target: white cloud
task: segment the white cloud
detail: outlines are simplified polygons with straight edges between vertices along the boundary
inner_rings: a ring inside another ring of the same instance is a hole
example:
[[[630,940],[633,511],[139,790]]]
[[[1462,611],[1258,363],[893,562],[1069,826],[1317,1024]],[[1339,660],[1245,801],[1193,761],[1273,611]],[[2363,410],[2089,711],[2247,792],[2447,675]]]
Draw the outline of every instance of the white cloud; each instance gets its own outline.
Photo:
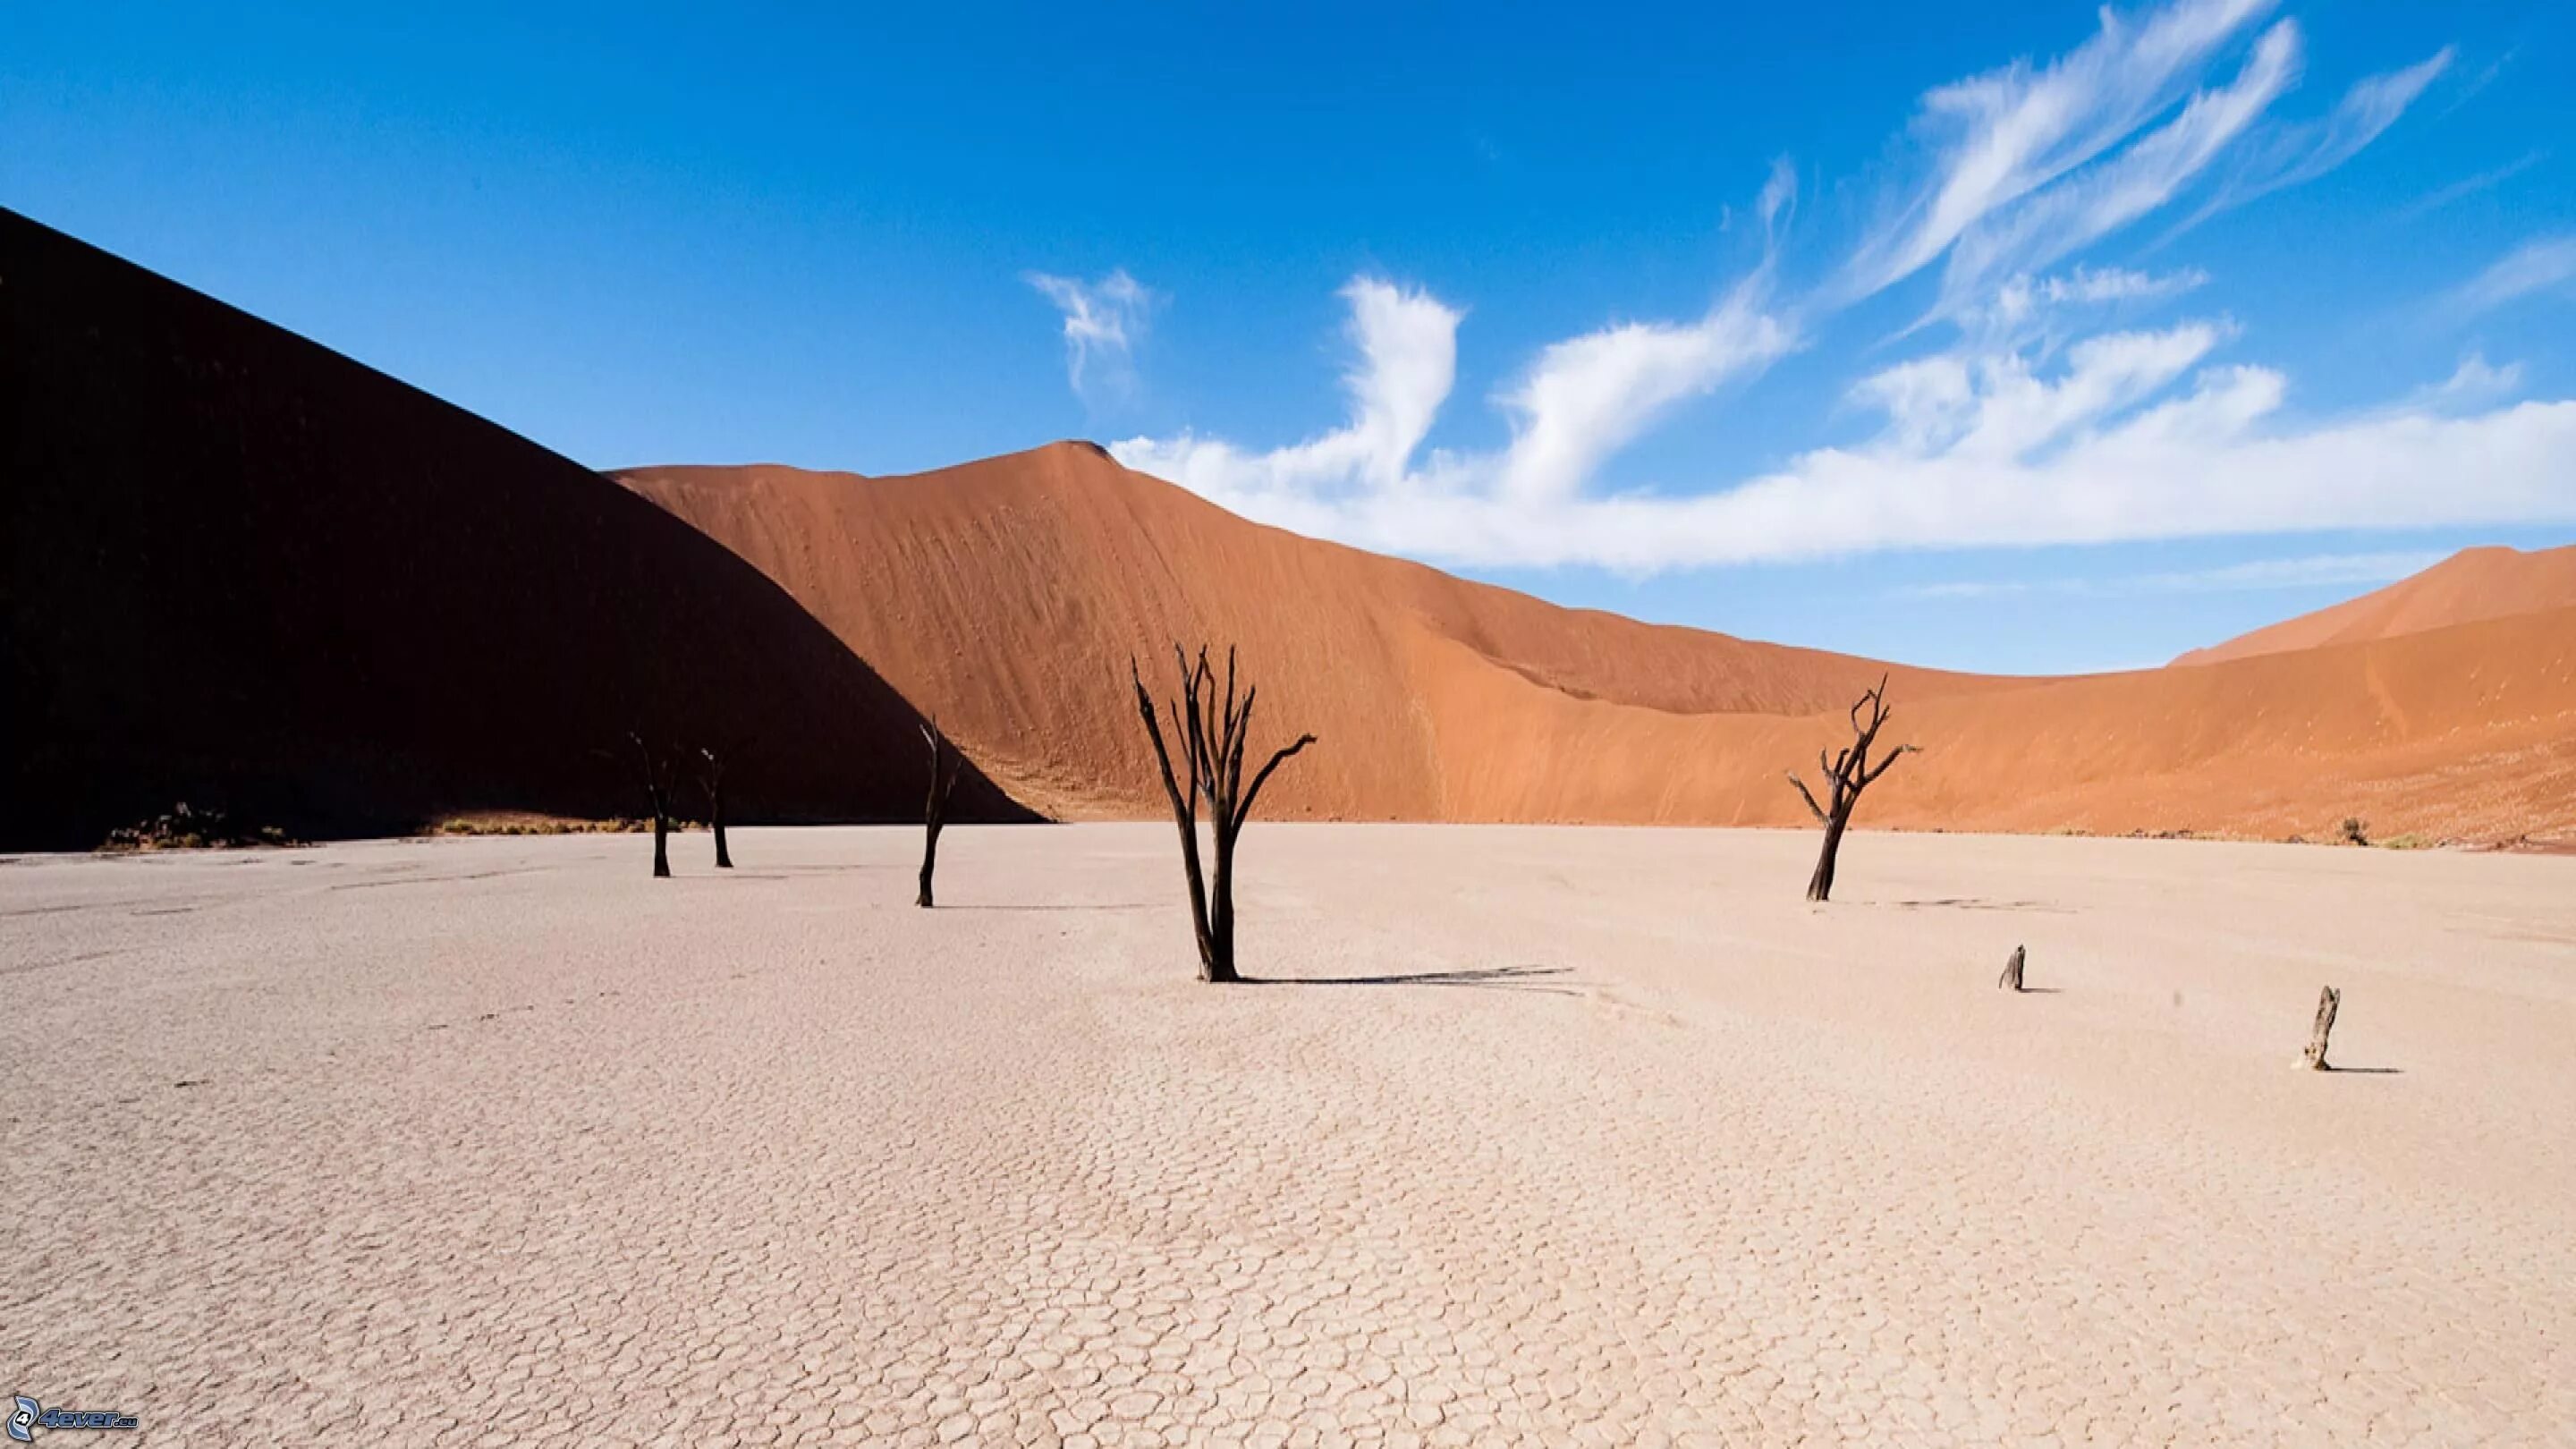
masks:
[[[2102,312],[2132,310],[2198,289],[2209,281],[2207,272],[2194,268],[2159,275],[2113,267],[2096,269],[2079,265],[2067,274],[2043,277],[2015,276],[2001,285],[1992,304],[1965,314],[1957,320],[1989,349],[2007,349],[2036,342],[2043,354],[2055,351],[2060,342],[2082,326],[2094,323]]]
[[[2576,283],[2576,234],[2531,240],[2502,258],[2454,294],[2453,302],[2460,311],[2471,313],[2485,312],[2529,296],[2570,290],[2570,283]]]
[[[1382,279],[1354,278],[1339,294],[1351,310],[1346,331],[1357,358],[1342,380],[1352,410],[1345,426],[1298,445],[1248,454],[1226,442],[1187,434],[1171,439],[1131,439],[1113,446],[1112,452],[1128,467],[1183,483],[1213,499],[1254,513],[1312,494],[1324,495],[1356,487],[1395,492],[1407,486],[1412,460],[1455,382],[1456,333],[1462,314],[1424,291],[1404,289]]]
[[[2489,365],[2482,355],[2474,353],[2463,359],[2448,380],[2416,389],[2398,406],[2398,410],[2454,411],[2506,398],[2521,389],[2523,367],[2518,363],[2508,363],[2501,367]]]
[[[2042,69],[2025,60],[1926,94],[1914,130],[1934,139],[1939,152],[1933,179],[1860,249],[1845,268],[1843,291],[1852,297],[1877,292],[1932,263],[1978,223],[2111,150],[2173,103],[2207,62],[2248,23],[2271,8],[2271,0],[2180,0],[2138,23],[2105,7],[2095,36]]]
[[[2439,552],[2393,551],[2268,559],[2198,570],[2146,573],[2103,579],[1967,580],[1906,587],[1890,591],[1892,597],[1916,599],[1982,599],[2046,595],[2112,598],[2162,594],[2264,591],[2391,582],[2428,569],[2444,557]]]
[[[1063,314],[1062,334],[1066,345],[1068,380],[1074,391],[1088,402],[1102,395],[1123,395],[1134,386],[1133,349],[1143,336],[1154,295],[1121,268],[1093,282],[1038,272],[1027,273],[1023,279],[1047,297]]]
[[[2454,416],[2438,408],[2393,409],[2289,427],[2281,422],[2288,380],[2265,367],[2206,365],[2231,329],[2196,321],[2162,331],[2097,336],[2068,351],[2064,366],[2044,373],[2021,355],[1942,354],[1892,367],[1861,382],[1854,396],[1887,418],[1878,435],[1858,445],[1811,450],[1778,471],[1702,494],[1526,495],[1501,490],[1475,459],[1436,458],[1429,474],[1392,489],[1322,491],[1169,466],[1170,453],[1142,439],[1112,449],[1129,465],[1160,473],[1266,522],[1364,547],[1457,563],[1510,566],[1598,565],[1626,571],[1823,558],[1873,552],[2576,520],[2576,402],[2527,402]]]
[[[1759,308],[1757,290],[1749,284],[1736,288],[1693,324],[1629,323],[1553,344],[1543,351],[1521,382],[1498,400],[1515,418],[1512,443],[1500,464],[1500,488],[1506,496],[1530,502],[1569,498],[1588,482],[1600,463],[1630,442],[1674,404],[1779,357],[1793,342],[1788,326]]]
[[[1512,440],[1501,452],[1462,456],[1438,453],[1417,469],[1414,457],[1454,382],[1457,312],[1428,294],[1372,279],[1354,279],[1340,294],[1351,310],[1346,330],[1358,359],[1343,379],[1352,410],[1346,426],[1300,444],[1259,453],[1189,434],[1167,439],[1133,438],[1112,445],[1112,453],[1129,467],[1177,481],[1223,504],[1294,527],[1321,508],[1371,506],[1363,501],[1481,498],[1495,504],[1542,505],[1575,497],[1598,465],[1677,402],[1771,361],[1791,344],[1788,326],[1759,309],[1755,283],[1737,287],[1694,323],[1628,323],[1550,345],[1496,402],[1512,417]]]
[[[2069,276],[2047,278],[2038,286],[2041,297],[2052,305],[2097,304],[2162,298],[2194,289],[2207,283],[2208,273],[2195,268],[2159,276],[2116,268],[2090,269],[2078,266]]]

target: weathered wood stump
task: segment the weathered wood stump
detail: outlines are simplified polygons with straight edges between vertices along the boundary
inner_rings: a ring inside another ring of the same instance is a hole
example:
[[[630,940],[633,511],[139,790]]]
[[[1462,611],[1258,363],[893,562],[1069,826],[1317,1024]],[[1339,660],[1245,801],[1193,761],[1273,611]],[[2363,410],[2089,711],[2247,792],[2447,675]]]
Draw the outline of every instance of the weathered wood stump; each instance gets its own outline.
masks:
[[[2324,1071],[2331,1070],[2327,1057],[2329,1037],[2339,1009],[2340,992],[2330,985],[2323,988],[2313,1024],[2311,1039],[2303,1054],[2303,1065],[2311,1070]]]
[[[2017,992],[2023,991],[2023,979],[2026,957],[2026,947],[2017,945],[2010,957],[1998,982],[1999,989]]]

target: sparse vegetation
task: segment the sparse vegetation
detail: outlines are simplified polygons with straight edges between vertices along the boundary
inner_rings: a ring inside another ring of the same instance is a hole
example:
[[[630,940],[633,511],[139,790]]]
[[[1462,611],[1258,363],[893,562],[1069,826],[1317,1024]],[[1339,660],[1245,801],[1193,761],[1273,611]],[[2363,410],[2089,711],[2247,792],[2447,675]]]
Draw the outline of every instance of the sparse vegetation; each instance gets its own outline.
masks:
[[[2367,847],[2372,843],[2367,835],[2367,822],[2359,817],[2347,817],[2342,820],[2339,829],[2343,842],[2356,846]]]
[[[536,837],[581,834],[611,834],[640,833],[651,828],[650,820],[623,817],[597,820],[583,820],[544,816],[459,816],[441,820],[427,833],[442,836],[474,837],[493,836],[525,836]],[[675,827],[683,830],[696,828],[696,822],[681,822]]]
[[[1885,702],[1886,675],[1851,707],[1850,716],[1856,742],[1828,761],[1820,749],[1819,760],[1828,790],[1828,801],[1822,805],[1795,771],[1785,772],[1805,804],[1826,831],[1819,859],[1805,896],[1811,902],[1827,902],[1834,881],[1839,847],[1860,794],[1906,753],[1920,752],[1911,744],[1897,746],[1873,768],[1867,754],[1891,713]]]
[[[1280,765],[1317,740],[1310,732],[1274,753],[1245,788],[1242,773],[1257,688],[1245,686],[1238,701],[1235,651],[1229,648],[1224,697],[1219,702],[1205,645],[1193,666],[1177,643],[1173,648],[1182,683],[1182,701],[1164,706],[1184,748],[1187,783],[1186,795],[1175,772],[1155,706],[1131,657],[1131,680],[1139,713],[1156,753],[1161,779],[1178,825],[1203,981],[1238,982],[1234,950],[1233,869],[1237,840],[1265,783]],[[1213,881],[1203,878],[1196,816],[1202,797],[1209,803],[1216,855]]]
[[[186,802],[177,802],[170,811],[142,822],[113,830],[99,848],[102,852],[123,853],[191,849],[233,849],[294,844],[277,826],[237,826],[223,810],[196,809]]]

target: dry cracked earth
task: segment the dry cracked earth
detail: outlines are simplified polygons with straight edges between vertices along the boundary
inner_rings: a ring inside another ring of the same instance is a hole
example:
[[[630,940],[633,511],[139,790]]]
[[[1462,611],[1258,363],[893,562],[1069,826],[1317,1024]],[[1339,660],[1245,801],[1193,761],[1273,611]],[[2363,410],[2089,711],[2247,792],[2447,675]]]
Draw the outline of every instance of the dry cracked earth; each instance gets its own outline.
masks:
[[[1255,825],[1243,861],[1245,987],[1196,984],[1168,826],[952,830],[942,843],[941,910],[911,908],[914,831],[741,831],[722,876],[702,835],[674,842],[681,879],[651,881],[641,838],[386,842],[281,852],[0,862],[0,1377],[46,1404],[138,1414],[128,1444],[2029,1444],[2567,1444],[2576,1421],[2576,860],[2147,842],[1864,835],[1848,846],[1835,905],[1799,902],[1813,838],[1789,833]],[[2293,1069],[2319,985],[2344,989],[2335,1074]],[[1993,989],[2013,945],[2029,946],[2031,995]]]

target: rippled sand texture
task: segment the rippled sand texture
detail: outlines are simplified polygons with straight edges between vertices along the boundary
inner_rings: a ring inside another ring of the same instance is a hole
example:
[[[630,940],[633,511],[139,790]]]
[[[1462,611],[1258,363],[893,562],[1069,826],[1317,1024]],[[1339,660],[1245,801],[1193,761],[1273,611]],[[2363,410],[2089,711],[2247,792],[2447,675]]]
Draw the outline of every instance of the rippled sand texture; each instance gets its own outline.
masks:
[[[1208,1443],[2565,1444],[2576,1397],[2576,860],[2164,842],[1864,835],[1845,850],[1842,902],[1806,907],[1807,834],[1259,825],[1245,839],[1244,964],[1280,985],[1198,986],[1166,827],[951,830],[935,914],[912,909],[910,831],[740,831],[726,879],[699,835],[675,843],[682,879],[650,881],[640,837],[381,843],[287,853],[0,863],[0,1378],[49,1404],[140,1413],[143,1443]],[[2344,988],[2331,1076],[2295,1070],[2318,987]],[[2030,996],[1993,989],[2013,945],[2028,944]]]

